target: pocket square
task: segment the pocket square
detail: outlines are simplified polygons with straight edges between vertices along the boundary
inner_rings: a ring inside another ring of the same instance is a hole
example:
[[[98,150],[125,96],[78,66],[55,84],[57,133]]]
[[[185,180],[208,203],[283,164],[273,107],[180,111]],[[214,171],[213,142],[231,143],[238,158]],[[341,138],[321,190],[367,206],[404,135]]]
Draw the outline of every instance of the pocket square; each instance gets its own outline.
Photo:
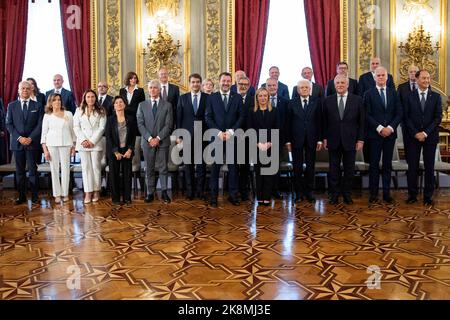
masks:
[[[33,113],[38,112],[38,110],[32,110],[29,112]]]

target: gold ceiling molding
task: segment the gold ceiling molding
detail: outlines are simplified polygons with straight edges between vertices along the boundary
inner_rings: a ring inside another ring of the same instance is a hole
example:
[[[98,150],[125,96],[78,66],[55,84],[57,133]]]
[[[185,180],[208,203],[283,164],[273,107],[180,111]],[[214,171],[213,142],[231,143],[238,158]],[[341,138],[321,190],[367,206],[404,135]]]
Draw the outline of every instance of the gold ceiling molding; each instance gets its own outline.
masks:
[[[358,15],[358,40],[357,69],[357,77],[370,70],[370,62],[371,58],[375,56],[374,36],[375,24],[374,22],[376,17],[375,16],[376,12],[374,2],[374,0],[358,0],[358,7],[357,11]]]
[[[348,61],[348,55],[349,57],[348,48],[348,0],[340,0],[340,17],[341,15],[340,24],[340,60],[343,61]]]
[[[160,10],[166,11],[167,12],[173,17],[174,17],[178,16],[179,4],[179,0],[145,0],[145,3],[148,10],[150,16],[154,16],[158,14]]]
[[[111,95],[117,95],[120,89],[122,80],[121,55],[121,27],[120,0],[108,0],[105,2],[106,16],[106,55],[107,77],[107,82],[109,85]]]
[[[220,75],[222,62],[221,55],[221,1],[219,0],[205,0],[206,11],[206,30],[205,35],[206,39],[206,57],[205,61],[206,67],[206,74],[205,78],[211,78],[216,84],[218,81],[218,76]]]
[[[390,2],[390,21],[392,29],[390,44],[391,54],[391,66],[395,83],[401,83],[407,80],[407,75],[406,71],[413,58],[413,52],[418,50],[405,50],[405,44],[412,45],[413,43],[412,38],[407,42],[409,37],[420,37],[420,29],[417,35],[417,28],[421,28],[417,23],[421,24],[419,20],[424,19],[428,19],[429,23],[423,23],[425,40],[421,42],[420,50],[423,50],[425,45],[434,47],[434,53],[428,54],[420,60],[419,67],[429,68],[432,74],[432,81],[431,86],[435,90],[443,95],[448,96],[447,89],[447,37],[447,12],[448,0],[399,0]],[[431,31],[431,37],[429,42],[426,38]],[[405,27],[406,22],[411,24],[409,25]],[[419,46],[416,42],[415,47]]]
[[[227,18],[228,16],[227,25],[227,37],[228,57],[228,69],[231,73],[233,76],[235,72],[235,0],[229,0],[228,3],[228,11]]]
[[[98,7],[97,0],[91,0],[90,3],[90,58],[91,64],[90,68],[91,72],[91,88],[95,88],[98,82],[98,61],[97,59],[98,53]]]

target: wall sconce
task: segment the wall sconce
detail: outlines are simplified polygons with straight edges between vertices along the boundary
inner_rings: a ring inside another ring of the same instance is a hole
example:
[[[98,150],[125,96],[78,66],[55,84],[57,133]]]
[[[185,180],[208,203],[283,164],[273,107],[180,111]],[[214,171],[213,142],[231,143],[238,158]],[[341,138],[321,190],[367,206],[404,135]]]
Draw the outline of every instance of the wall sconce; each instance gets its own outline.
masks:
[[[168,69],[169,75],[169,81],[175,83],[181,83],[182,69],[181,63],[176,60],[181,45],[179,39],[175,42],[172,35],[170,34],[169,29],[176,32],[183,28],[172,20],[178,15],[178,10],[179,0],[146,0],[146,4],[151,20],[148,22],[154,26],[150,32],[145,46],[142,53],[144,57],[145,72],[149,80],[157,77],[159,69],[164,66]]]

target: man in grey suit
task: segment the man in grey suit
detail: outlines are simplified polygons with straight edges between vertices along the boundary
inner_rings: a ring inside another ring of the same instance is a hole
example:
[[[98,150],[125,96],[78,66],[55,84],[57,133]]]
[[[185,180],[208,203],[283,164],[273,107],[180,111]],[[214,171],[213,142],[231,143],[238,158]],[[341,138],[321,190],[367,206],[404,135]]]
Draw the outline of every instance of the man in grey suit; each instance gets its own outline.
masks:
[[[147,195],[144,201],[148,203],[154,201],[154,194],[156,190],[156,179],[155,170],[158,170],[161,184],[162,194],[162,200],[166,203],[172,202],[167,193],[168,160],[169,154],[171,128],[173,124],[173,112],[172,105],[168,102],[160,98],[161,84],[158,80],[151,80],[148,85],[150,100],[145,100],[139,104],[137,112],[137,120],[138,128],[142,136],[141,143],[145,160],[146,170]]]

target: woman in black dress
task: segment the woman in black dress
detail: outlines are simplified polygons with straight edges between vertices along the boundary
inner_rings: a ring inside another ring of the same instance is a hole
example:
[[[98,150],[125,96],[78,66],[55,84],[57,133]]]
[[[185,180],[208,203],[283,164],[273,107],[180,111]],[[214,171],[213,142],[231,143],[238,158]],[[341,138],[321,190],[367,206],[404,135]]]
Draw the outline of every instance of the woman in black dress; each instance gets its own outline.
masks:
[[[258,203],[261,205],[269,206],[271,202],[271,197],[275,175],[265,175],[261,174],[261,169],[264,167],[270,167],[270,164],[262,164],[259,157],[260,153],[266,152],[269,158],[272,151],[272,142],[273,130],[279,129],[277,112],[270,103],[268,90],[264,88],[261,88],[256,91],[255,98],[255,106],[253,110],[250,110],[247,120],[247,127],[250,129],[255,129],[257,134],[258,159],[255,165],[256,173],[256,182]],[[267,129],[267,135],[265,136],[258,131],[262,129]],[[279,152],[275,150],[272,152]]]

